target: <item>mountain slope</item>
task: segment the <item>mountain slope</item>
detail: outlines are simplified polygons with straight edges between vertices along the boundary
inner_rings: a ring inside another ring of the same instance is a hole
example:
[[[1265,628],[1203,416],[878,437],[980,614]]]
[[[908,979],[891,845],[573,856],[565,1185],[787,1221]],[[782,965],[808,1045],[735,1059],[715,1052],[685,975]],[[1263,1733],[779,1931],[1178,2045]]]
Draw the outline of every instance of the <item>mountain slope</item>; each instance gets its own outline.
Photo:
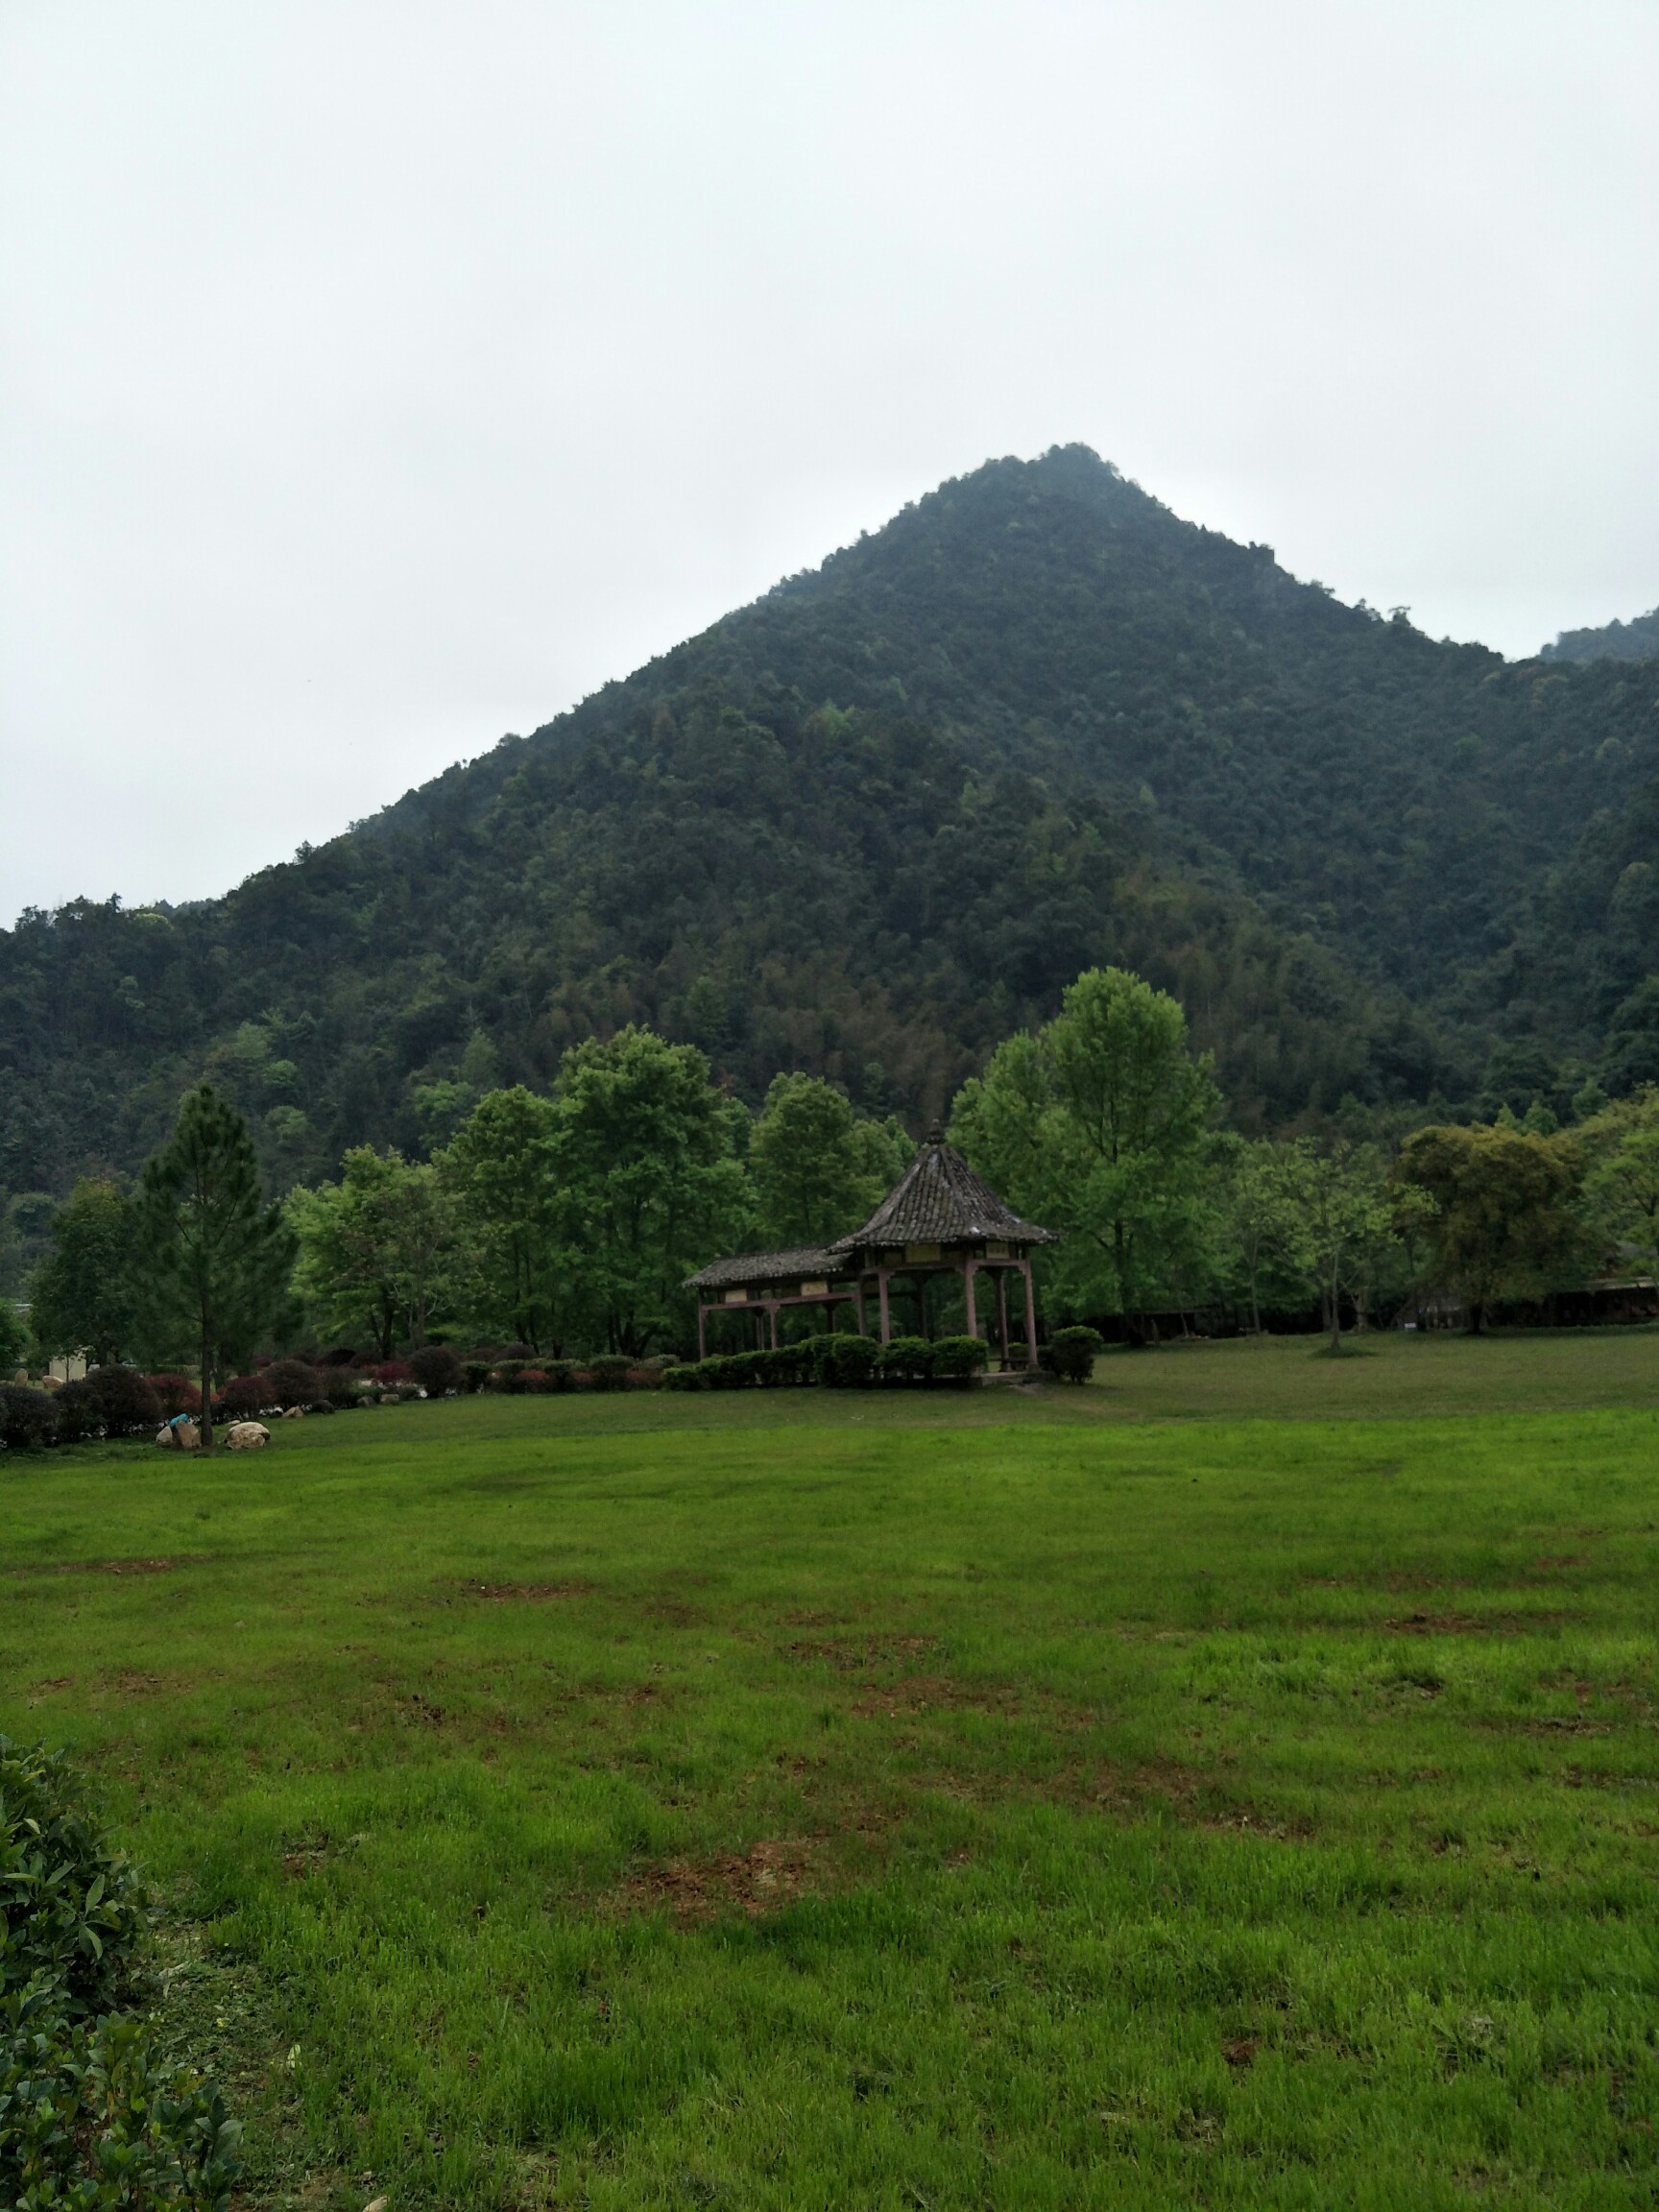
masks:
[[[54,1189],[90,1158],[131,1166],[204,1065],[244,1100],[276,1180],[330,1167],[341,1144],[366,1137],[420,1145],[492,1074],[545,1081],[572,1039],[636,1017],[700,1043],[751,1096],[781,1065],[823,1069],[871,1106],[929,1114],[1006,1029],[1050,1012],[1064,981],[1088,960],[1119,959],[1181,992],[1246,1126],[1361,1099],[1472,1095],[1495,1040],[1527,1040],[1548,1064],[1600,1056],[1659,955],[1658,923],[1605,854],[1647,850],[1659,765],[1658,685],[1642,667],[1510,665],[1480,647],[1441,644],[1287,576],[1270,555],[1184,523],[1083,448],[988,465],[538,732],[438,779],[367,825],[204,907],[142,915],[82,903],[0,935],[0,1186]]]
[[[1603,626],[1560,633],[1553,643],[1543,648],[1542,660],[1582,662],[1599,660],[1634,661],[1659,659],[1659,607],[1627,622],[1615,620]]]

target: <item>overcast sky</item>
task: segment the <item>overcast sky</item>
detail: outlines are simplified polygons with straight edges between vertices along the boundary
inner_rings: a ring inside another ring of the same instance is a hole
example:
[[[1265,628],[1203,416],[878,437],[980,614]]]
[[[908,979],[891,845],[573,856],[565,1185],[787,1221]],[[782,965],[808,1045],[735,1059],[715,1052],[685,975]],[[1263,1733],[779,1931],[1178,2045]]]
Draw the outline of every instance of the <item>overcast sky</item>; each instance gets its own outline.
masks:
[[[1652,0],[1229,0],[644,4],[642,0],[0,0],[0,918],[73,896],[180,899],[213,892],[559,709],[986,457],[1084,440],[1186,516],[1274,546],[1295,572],[1509,653],[1659,601],[1659,9]]]

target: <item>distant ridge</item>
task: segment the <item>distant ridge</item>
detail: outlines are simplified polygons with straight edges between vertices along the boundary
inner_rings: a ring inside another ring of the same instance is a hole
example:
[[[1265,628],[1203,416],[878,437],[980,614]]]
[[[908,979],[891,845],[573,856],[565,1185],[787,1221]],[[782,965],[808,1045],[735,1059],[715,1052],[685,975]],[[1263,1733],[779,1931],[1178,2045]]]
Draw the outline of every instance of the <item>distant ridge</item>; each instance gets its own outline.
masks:
[[[1653,685],[1623,661],[1507,662],[1483,647],[1442,642],[1286,573],[1270,550],[1190,524],[1082,445],[983,465],[539,730],[451,769],[378,816],[208,902],[138,913],[84,900],[0,933],[0,1202],[62,1188],[89,1163],[131,1171],[204,1071],[244,1106],[274,1187],[332,1172],[344,1145],[366,1141],[424,1151],[489,1081],[549,1082],[572,1041],[637,1020],[704,1047],[723,1080],[753,1100],[781,1068],[825,1072],[871,1111],[900,1111],[919,1132],[1004,1034],[1051,1015],[1066,981],[1094,961],[1132,966],[1182,998],[1241,1127],[1280,1126],[1334,1114],[1569,1097],[1592,1072],[1613,1089],[1659,1072],[1659,722]]]
[[[1547,661],[1590,661],[1598,660],[1635,661],[1659,657],[1659,606],[1626,622],[1616,620],[1600,627],[1560,633],[1553,643],[1543,648],[1541,657]]]

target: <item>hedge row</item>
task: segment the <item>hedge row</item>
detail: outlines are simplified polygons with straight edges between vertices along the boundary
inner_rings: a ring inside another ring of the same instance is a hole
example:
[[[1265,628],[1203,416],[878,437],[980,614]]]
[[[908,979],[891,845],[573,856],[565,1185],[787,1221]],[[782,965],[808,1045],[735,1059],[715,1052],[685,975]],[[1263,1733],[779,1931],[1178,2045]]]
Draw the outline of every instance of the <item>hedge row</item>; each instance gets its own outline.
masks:
[[[809,1384],[844,1387],[929,1382],[966,1383],[988,1364],[989,1346],[975,1335],[945,1338],[900,1337],[883,1346],[867,1337],[835,1333],[775,1349],[714,1357],[667,1368],[661,1377],[665,1388],[687,1390]]]

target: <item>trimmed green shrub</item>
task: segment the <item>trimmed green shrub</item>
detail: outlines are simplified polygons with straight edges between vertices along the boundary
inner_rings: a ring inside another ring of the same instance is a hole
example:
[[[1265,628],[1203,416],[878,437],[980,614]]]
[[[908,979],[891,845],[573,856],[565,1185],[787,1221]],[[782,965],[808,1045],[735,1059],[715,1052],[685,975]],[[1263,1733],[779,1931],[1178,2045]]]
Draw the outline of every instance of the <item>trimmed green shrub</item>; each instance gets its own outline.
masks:
[[[543,1388],[552,1394],[574,1391],[578,1387],[575,1364],[569,1360],[557,1359],[546,1362],[542,1371],[545,1379]]]
[[[712,1356],[701,1361],[674,1364],[661,1371],[660,1380],[663,1387],[675,1389],[719,1389],[757,1386],[787,1386],[807,1383],[814,1379],[812,1353],[815,1340],[809,1339],[800,1343],[727,1356]]]
[[[478,1393],[485,1389],[489,1382],[491,1371],[489,1361],[478,1359],[465,1361],[463,1368],[464,1386],[469,1393]]]
[[[879,1347],[875,1340],[861,1335],[838,1333],[811,1339],[811,1350],[814,1369],[820,1382],[832,1387],[866,1387],[874,1381]]]
[[[985,1340],[975,1335],[960,1335],[934,1340],[932,1348],[931,1375],[936,1381],[965,1383],[986,1369],[991,1349]]]
[[[0,1384],[0,1445],[11,1451],[35,1451],[42,1449],[53,1440],[57,1430],[57,1412],[51,1393],[16,1384]]]
[[[922,1382],[930,1378],[933,1371],[934,1345],[931,1340],[918,1336],[899,1336],[880,1348],[876,1362],[878,1376],[884,1382]]]
[[[629,1357],[622,1355],[600,1355],[589,1359],[588,1363],[592,1388],[598,1392],[627,1389],[634,1362]]]
[[[1104,1349],[1104,1339],[1094,1329],[1085,1326],[1070,1326],[1053,1332],[1039,1352],[1039,1365],[1059,1380],[1084,1384],[1090,1381],[1095,1357]]]

